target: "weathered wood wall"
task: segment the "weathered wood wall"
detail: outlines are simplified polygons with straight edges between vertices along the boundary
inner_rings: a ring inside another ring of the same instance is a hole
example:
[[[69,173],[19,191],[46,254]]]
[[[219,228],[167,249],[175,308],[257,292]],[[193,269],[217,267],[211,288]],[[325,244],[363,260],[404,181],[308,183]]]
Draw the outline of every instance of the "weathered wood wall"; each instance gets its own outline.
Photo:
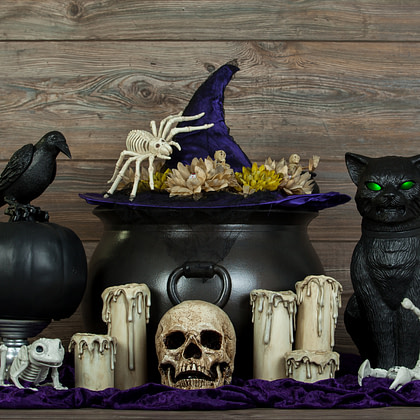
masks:
[[[50,211],[51,220],[71,228],[82,238],[89,258],[102,234],[102,224],[91,214],[92,208],[77,196],[79,192],[103,192],[129,129],[147,128],[150,121],[182,110],[195,90],[213,70],[236,58],[241,69],[227,87],[225,98],[226,120],[235,139],[252,160],[261,162],[267,157],[279,158],[297,151],[305,160],[315,153],[321,156],[317,179],[322,191],[339,191],[353,196],[355,191],[345,169],[344,154],[348,151],[374,156],[393,154],[412,155],[419,153],[420,109],[420,4],[417,0],[350,0],[346,1],[224,0],[123,0],[1,0],[0,8],[0,168],[4,167],[12,152],[25,143],[34,142],[51,129],[61,130],[68,140],[73,156],[71,161],[60,155],[57,179],[36,203]],[[322,211],[310,227],[310,235],[328,274],[342,283],[344,291],[335,348],[341,352],[356,351],[343,326],[342,313],[352,291],[349,273],[351,253],[360,234],[360,218],[353,201],[345,205]],[[84,331],[79,311],[69,319],[53,323],[42,335],[58,336],[66,340],[75,332]]]

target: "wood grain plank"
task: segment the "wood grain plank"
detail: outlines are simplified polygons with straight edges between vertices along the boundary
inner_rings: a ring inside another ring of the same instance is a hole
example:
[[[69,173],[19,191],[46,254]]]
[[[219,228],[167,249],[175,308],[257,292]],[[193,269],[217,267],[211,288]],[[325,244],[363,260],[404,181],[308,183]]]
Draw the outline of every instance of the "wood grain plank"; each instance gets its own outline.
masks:
[[[418,21],[420,14],[420,4],[414,0],[394,2],[390,0],[356,0],[337,2],[332,0],[310,1],[284,1],[232,0],[228,2],[221,0],[179,0],[175,1],[165,0],[127,0],[117,3],[111,0],[72,0],[68,1],[50,0],[39,2],[28,0],[3,0],[0,4],[1,40],[95,40],[99,39],[118,40],[192,40],[201,41],[227,39],[234,40],[287,40],[291,39],[316,40],[402,40],[407,41],[420,40]]]
[[[67,137],[75,159],[115,159],[123,147],[127,133],[132,128],[148,129],[150,121],[183,110],[196,89],[208,76],[210,71],[236,57],[241,69],[227,87],[225,95],[226,120],[233,136],[247,154],[255,160],[262,160],[268,156],[303,151],[308,155],[324,153],[324,159],[342,159],[346,150],[366,154],[414,154],[418,152],[420,125],[419,111],[420,83],[420,43],[252,42],[219,42],[207,44],[207,50],[196,42],[136,42],[123,44],[116,42],[89,42],[80,47],[79,42],[7,42],[0,45],[0,138],[2,143],[0,159],[7,159],[18,145],[34,142],[50,129],[60,129]]]

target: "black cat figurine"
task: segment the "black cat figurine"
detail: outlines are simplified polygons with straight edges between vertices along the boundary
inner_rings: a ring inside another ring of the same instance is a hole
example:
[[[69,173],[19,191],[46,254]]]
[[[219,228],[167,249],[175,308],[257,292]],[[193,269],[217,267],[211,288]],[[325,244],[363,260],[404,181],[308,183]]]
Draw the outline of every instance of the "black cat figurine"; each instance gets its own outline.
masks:
[[[402,307],[401,302],[407,296],[416,306],[420,306],[420,155],[412,157],[389,156],[377,158],[371,158],[347,152],[345,158],[350,177],[357,187],[355,199],[358,210],[362,217],[362,235],[353,252],[350,271],[354,292],[347,305],[344,316],[345,325],[347,330],[357,347],[363,359],[369,359],[371,366],[386,369],[396,366],[414,367],[419,358],[420,344],[420,322],[413,312]]]

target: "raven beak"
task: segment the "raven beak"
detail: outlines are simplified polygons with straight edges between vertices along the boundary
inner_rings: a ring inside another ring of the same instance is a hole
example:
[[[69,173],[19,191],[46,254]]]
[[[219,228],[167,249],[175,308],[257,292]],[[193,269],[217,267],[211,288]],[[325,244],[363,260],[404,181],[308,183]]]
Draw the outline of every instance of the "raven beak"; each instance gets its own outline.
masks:
[[[61,143],[57,145],[57,146],[63,154],[65,154],[70,160],[72,157],[69,148],[67,144],[68,143]]]

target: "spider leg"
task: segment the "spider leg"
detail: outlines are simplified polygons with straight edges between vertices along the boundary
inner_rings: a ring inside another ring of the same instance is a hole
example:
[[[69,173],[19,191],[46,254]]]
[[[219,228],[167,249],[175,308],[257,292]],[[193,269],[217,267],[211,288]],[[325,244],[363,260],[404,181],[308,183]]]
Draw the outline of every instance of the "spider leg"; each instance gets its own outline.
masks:
[[[137,156],[135,160],[136,164],[135,168],[135,172],[133,186],[132,190],[130,194],[130,201],[133,201],[136,196],[136,194],[138,186],[140,179],[140,163],[150,155],[148,154],[145,155]]]
[[[170,115],[166,117],[160,122],[158,134],[157,133],[156,137],[162,137],[162,134],[166,128],[167,125],[169,121],[182,115],[182,111],[175,115]]]
[[[149,158],[149,166],[148,170],[149,174],[149,185],[151,190],[154,190],[154,169],[153,164],[155,157],[154,155],[150,155]]]
[[[153,119],[150,123],[151,130],[153,135],[156,137],[157,137],[157,132],[158,134],[157,130],[156,123]]]
[[[138,154],[133,152],[127,151],[124,151],[126,156],[127,155],[131,156],[126,162],[122,168],[118,173],[110,189],[106,192],[105,197],[109,197],[109,195],[112,195],[116,189],[118,185],[122,179],[129,166],[138,156]]]
[[[123,150],[120,154],[120,156],[115,166],[114,172],[110,180],[107,181],[107,183],[113,183],[116,178],[118,173],[121,168],[122,164],[123,161],[126,156],[135,156],[136,154],[137,153],[126,150]]]
[[[112,177],[106,182],[108,183],[112,183],[115,179],[121,167],[121,165],[125,155],[124,156],[124,151],[120,153],[120,156],[117,162],[116,163]]]
[[[205,115],[204,111],[202,113],[192,116],[183,116],[179,114],[175,116],[171,116],[168,120],[167,125],[166,123],[165,128],[160,136],[167,140],[167,136],[171,129],[174,123],[197,120],[198,119]]]
[[[198,130],[205,130],[210,128],[214,126],[214,125],[215,124],[211,123],[210,124],[206,124],[199,126],[190,126],[178,128],[172,128],[170,132],[168,137],[166,139],[167,142],[171,142],[172,139],[176,134],[186,132],[190,132]]]

